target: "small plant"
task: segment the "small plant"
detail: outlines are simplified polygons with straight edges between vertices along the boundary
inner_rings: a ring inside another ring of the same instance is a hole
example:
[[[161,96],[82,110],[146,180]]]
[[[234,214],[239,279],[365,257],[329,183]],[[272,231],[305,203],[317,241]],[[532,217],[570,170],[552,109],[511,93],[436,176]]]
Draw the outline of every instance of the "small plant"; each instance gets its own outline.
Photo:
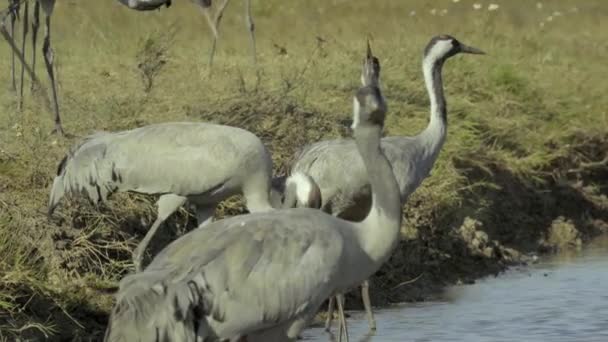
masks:
[[[144,93],[149,93],[152,89],[154,85],[154,81],[161,72],[169,59],[169,51],[173,44],[177,32],[177,28],[175,22],[168,27],[152,32],[148,37],[143,40],[136,56],[137,67],[140,73],[144,88]]]

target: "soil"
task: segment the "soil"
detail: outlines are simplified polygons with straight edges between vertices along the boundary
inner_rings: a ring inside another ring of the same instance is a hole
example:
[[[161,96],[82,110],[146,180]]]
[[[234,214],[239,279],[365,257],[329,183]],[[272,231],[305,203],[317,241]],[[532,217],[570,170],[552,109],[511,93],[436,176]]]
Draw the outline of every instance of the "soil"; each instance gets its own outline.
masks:
[[[371,293],[373,306],[380,306],[406,301],[425,301],[440,295],[445,287],[453,284],[472,283],[480,277],[499,274],[512,265],[524,265],[535,261],[538,254],[555,252],[567,248],[578,248],[597,235],[608,232],[608,188],[590,186],[604,183],[608,178],[608,165],[600,163],[584,163],[580,160],[601,160],[608,148],[608,136],[590,137],[573,137],[572,153],[552,164],[541,181],[526,182],[499,165],[491,165],[491,173],[459,160],[453,162],[470,181],[489,180],[499,185],[478,192],[458,208],[445,208],[429,206],[414,195],[405,207],[402,241],[391,258],[371,279]],[[107,207],[96,208],[80,201],[65,205],[62,214],[42,230],[39,224],[33,224],[30,233],[39,246],[37,251],[55,278],[51,283],[86,274],[92,274],[99,278],[82,277],[81,286],[72,293],[47,293],[24,288],[23,306],[27,308],[27,319],[41,322],[54,320],[54,337],[46,337],[34,327],[20,331],[21,338],[27,339],[96,341],[102,339],[117,282],[107,278],[105,274],[124,274],[136,241],[142,238],[155,215],[153,197],[119,193]],[[195,219],[184,209],[167,221],[167,225],[178,229],[161,229],[149,248],[152,256],[169,242],[195,226]],[[240,199],[232,199],[221,205],[220,216],[241,213]],[[348,309],[361,309],[360,290],[348,293],[346,304]],[[58,306],[57,295],[69,297],[72,305]],[[0,315],[0,320],[19,325]]]

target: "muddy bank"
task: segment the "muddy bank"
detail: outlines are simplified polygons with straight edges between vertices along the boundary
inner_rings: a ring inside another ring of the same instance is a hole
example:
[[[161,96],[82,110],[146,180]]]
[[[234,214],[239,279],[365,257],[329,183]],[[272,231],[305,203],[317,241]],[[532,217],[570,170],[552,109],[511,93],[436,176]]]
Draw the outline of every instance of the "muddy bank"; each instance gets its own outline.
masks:
[[[536,255],[571,248],[578,248],[593,237],[608,232],[608,189],[598,185],[608,180],[608,168],[603,158],[608,148],[608,136],[589,137],[576,135],[570,138],[570,152],[552,163],[549,168],[537,173],[545,176],[535,179],[514,175],[505,167],[483,155],[463,156],[451,160],[460,174],[471,183],[485,183],[493,185],[461,191],[459,205],[446,207],[433,203],[424,191],[415,193],[405,207],[402,234],[403,239],[393,256],[371,280],[373,305],[378,306],[405,301],[423,301],[437,296],[448,284],[473,283],[477,278],[499,273],[510,266],[534,262]],[[83,201],[66,202],[53,220],[48,223],[43,215],[44,200],[30,204],[31,191],[23,191],[23,196],[0,197],[4,221],[22,230],[6,245],[19,244],[36,247],[26,252],[41,274],[15,274],[15,281],[2,283],[0,291],[11,294],[12,309],[0,313],[0,325],[13,328],[3,331],[2,335],[47,340],[101,340],[118,280],[131,270],[131,253],[155,217],[154,197],[118,193],[107,206],[96,208]],[[306,115],[291,108],[286,104],[285,115],[273,125],[247,127],[268,140],[285,142],[274,156],[279,171],[283,168],[292,152],[293,144],[288,144],[298,133],[289,129]],[[170,218],[151,243],[150,251],[153,255],[178,236],[194,228],[195,220],[187,210],[182,210]],[[242,204],[237,197],[222,203],[218,217],[242,213]],[[347,308],[360,308],[359,291],[348,293]],[[18,185],[4,181],[1,186],[15,195],[20,191]],[[319,139],[316,135],[299,136],[298,145]],[[321,127],[336,127],[335,122],[329,120],[314,123]],[[35,196],[46,199],[46,184],[40,184],[41,189]],[[279,105],[270,101],[269,107]],[[277,137],[268,132],[279,132]]]
[[[430,299],[441,293],[445,286],[462,283],[473,283],[478,278],[489,275],[496,275],[510,266],[527,264],[535,261],[538,255],[567,249],[578,248],[595,237],[608,232],[608,189],[605,185],[608,178],[608,136],[589,136],[578,134],[570,137],[569,152],[563,157],[556,160],[543,172],[544,178],[534,180],[517,177],[498,164],[488,163],[482,169],[470,160],[454,160],[460,171],[470,182],[483,181],[497,185],[463,195],[467,200],[458,208],[430,207],[415,195],[405,207],[404,226],[402,230],[403,240],[392,258],[372,279],[372,300],[375,306],[406,301],[421,301]],[[362,308],[358,290],[349,293],[348,308]]]

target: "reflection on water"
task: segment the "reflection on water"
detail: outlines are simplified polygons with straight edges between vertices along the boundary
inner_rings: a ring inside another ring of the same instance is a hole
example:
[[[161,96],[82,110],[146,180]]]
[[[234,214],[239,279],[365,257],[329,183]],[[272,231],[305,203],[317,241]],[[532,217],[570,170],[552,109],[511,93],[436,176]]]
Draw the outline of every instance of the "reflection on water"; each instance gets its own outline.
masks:
[[[378,330],[373,336],[367,336],[368,326],[363,312],[352,312],[349,321],[350,342],[421,341],[588,341],[608,342],[608,236],[593,243],[582,252],[575,252],[559,255],[527,268],[512,270],[497,278],[489,278],[472,285],[457,286],[448,290],[444,301],[401,305],[376,311]],[[310,328],[302,334],[305,341],[334,341],[322,328]],[[337,331],[335,324],[332,331]]]

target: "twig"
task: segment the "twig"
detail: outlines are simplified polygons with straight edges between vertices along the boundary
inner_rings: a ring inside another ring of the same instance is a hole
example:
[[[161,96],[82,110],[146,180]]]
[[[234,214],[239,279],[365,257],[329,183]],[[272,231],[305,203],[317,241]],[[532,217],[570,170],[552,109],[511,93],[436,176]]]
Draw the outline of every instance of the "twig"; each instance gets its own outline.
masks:
[[[421,273],[420,275],[415,278],[401,283],[392,288],[391,287],[391,292],[392,291],[404,285],[410,284],[415,282],[425,273]]]
[[[606,156],[603,160],[594,162],[581,162],[579,167],[577,168],[572,168],[567,171],[569,173],[574,173],[581,172],[588,169],[595,169],[604,167],[608,166],[608,155],[606,155]]]

